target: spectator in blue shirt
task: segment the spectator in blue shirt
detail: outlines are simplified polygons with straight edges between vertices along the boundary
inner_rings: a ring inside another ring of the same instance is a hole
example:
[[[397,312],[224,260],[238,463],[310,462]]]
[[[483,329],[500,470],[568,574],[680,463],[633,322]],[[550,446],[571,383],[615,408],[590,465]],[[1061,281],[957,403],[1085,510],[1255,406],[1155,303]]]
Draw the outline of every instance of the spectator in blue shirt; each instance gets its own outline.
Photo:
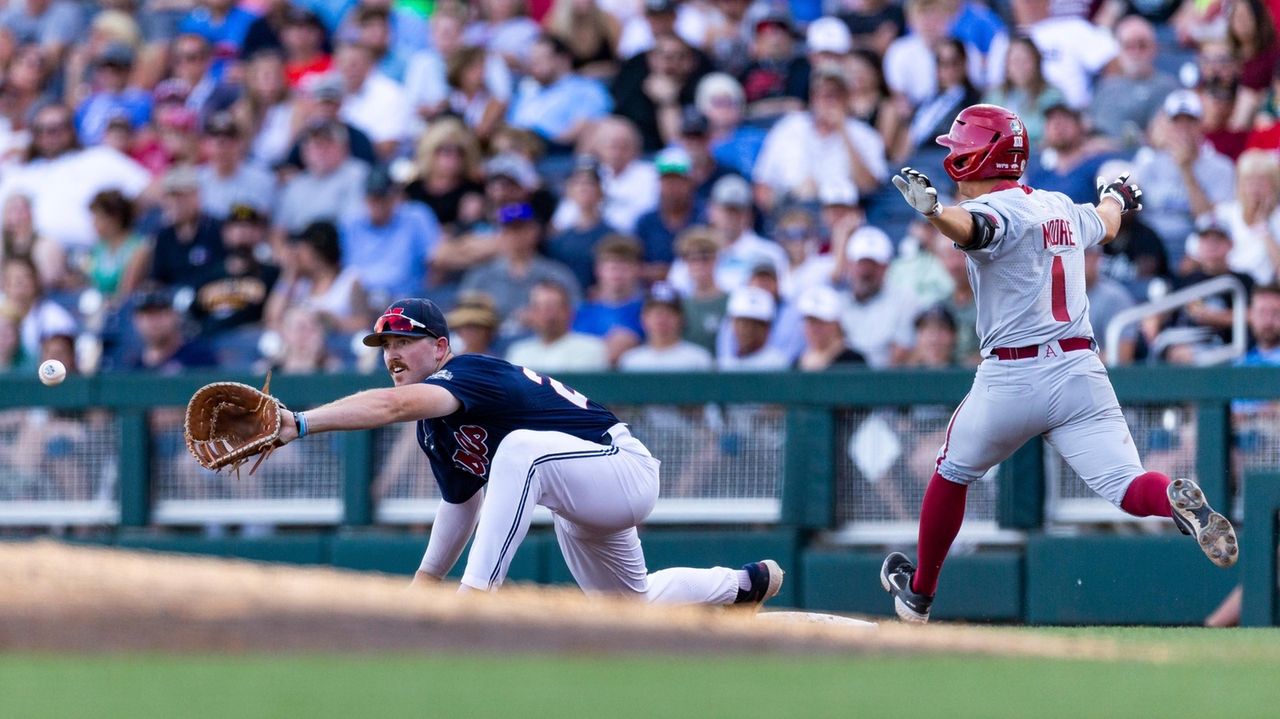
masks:
[[[624,352],[640,344],[643,334],[640,318],[644,300],[644,292],[641,282],[642,248],[634,239],[620,235],[613,235],[600,242],[595,251],[595,272],[597,279],[588,299],[579,306],[572,327],[575,332],[601,337],[605,342],[609,366],[614,367]]]
[[[421,203],[403,203],[401,188],[393,181],[386,167],[378,166],[369,172],[365,185],[364,209],[343,223],[341,245],[344,266],[355,269],[362,285],[368,291],[371,306],[382,306],[400,297],[421,295],[424,288],[428,263],[440,239],[440,228],[433,214]]]
[[[605,87],[598,81],[572,73],[572,54],[562,41],[548,35],[541,35],[530,52],[529,75],[517,85],[508,115],[508,122],[515,127],[532,130],[549,143],[551,150],[567,150],[593,121],[607,115],[612,107],[612,101]]]
[[[574,219],[549,238],[545,250],[548,256],[562,263],[572,271],[582,287],[590,287],[595,284],[595,248],[600,241],[617,231],[606,223],[602,217],[604,196],[599,163],[592,155],[580,155],[575,160],[573,169],[565,185],[565,203],[571,203],[576,211],[568,213]]]
[[[110,44],[94,60],[93,93],[83,101],[76,111],[76,122],[79,138],[86,145],[95,145],[101,142],[110,121],[119,115],[128,119],[131,128],[135,130],[146,124],[151,115],[151,99],[149,94],[141,89],[128,87],[129,74],[134,62],[134,53],[127,44]]]
[[[1061,192],[1067,195],[1076,203],[1094,203],[1097,197],[1095,182],[1102,164],[1113,157],[1113,153],[1099,151],[1097,143],[1090,143],[1080,111],[1071,107],[1064,100],[1045,109],[1044,152],[1034,153],[1023,180],[1025,184],[1036,189]]]
[[[675,238],[681,232],[694,224],[699,209],[695,200],[695,183],[691,176],[691,158],[683,148],[673,147],[662,151],[655,157],[655,165],[660,177],[658,207],[640,216],[636,224],[635,233],[642,246],[646,277],[655,280],[664,278],[675,256],[674,250]]]
[[[180,22],[178,28],[179,33],[201,35],[213,46],[218,59],[222,61],[237,56],[247,34],[249,28],[257,18],[255,14],[243,9],[238,6],[237,0],[201,0],[200,4],[191,10]]]

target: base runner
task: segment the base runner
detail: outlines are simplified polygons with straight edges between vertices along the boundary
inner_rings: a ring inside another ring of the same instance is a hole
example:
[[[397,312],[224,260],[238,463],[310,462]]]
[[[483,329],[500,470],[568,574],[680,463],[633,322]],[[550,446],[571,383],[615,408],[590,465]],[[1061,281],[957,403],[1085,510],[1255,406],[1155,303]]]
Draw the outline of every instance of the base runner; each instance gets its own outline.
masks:
[[[446,320],[437,306],[427,299],[404,299],[389,306],[363,343],[380,348],[395,387],[364,391],[305,412],[284,413],[280,443],[318,432],[371,429],[399,422],[416,421],[419,443],[428,457],[443,497],[415,582],[438,581],[452,569],[473,532],[475,536],[461,582],[464,589],[492,591],[504,583],[512,558],[528,531],[535,504],[551,509],[558,543],[577,584],[586,592],[631,595],[654,602],[759,605],[779,593],[784,573],[774,560],[761,560],[736,569],[720,567],[706,569],[670,568],[649,575],[636,528],[652,511],[659,493],[659,462],[612,412],[554,379],[492,357],[451,354]]]
[[[964,251],[978,314],[977,327],[983,357],[970,392],[954,412],[922,503],[916,564],[896,551],[887,557],[880,572],[883,588],[893,596],[897,615],[906,621],[927,622],[944,559],[963,522],[967,487],[1033,437],[1042,434],[1094,491],[1131,515],[1171,517],[1179,530],[1194,537],[1211,561],[1225,568],[1235,563],[1239,554],[1232,524],[1208,505],[1197,483],[1144,469],[1092,337],[1084,277],[1084,250],[1115,238],[1123,213],[1141,209],[1141,190],[1124,175],[1111,182],[1098,181],[1099,204],[1079,206],[1061,193],[1036,190],[1017,183],[1025,168],[1030,147],[1025,127],[1014,112],[992,105],[977,105],[964,109],[938,143],[951,150],[943,162],[946,172],[958,184],[959,205],[943,207],[928,177],[907,167],[893,181],[908,203]]]

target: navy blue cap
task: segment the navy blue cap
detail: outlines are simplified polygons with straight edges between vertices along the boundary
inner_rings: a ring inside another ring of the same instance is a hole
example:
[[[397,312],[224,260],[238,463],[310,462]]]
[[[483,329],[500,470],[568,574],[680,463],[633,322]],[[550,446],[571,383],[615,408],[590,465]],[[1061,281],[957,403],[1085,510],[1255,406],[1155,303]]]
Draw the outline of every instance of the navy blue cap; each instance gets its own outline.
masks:
[[[498,224],[503,225],[519,222],[532,222],[535,218],[533,211],[530,205],[523,203],[505,205],[498,210],[497,216]]]
[[[392,303],[375,321],[374,331],[363,338],[363,345],[379,348],[387,337],[435,338],[448,337],[449,333],[447,322],[440,308],[433,302],[424,298],[405,298]]]

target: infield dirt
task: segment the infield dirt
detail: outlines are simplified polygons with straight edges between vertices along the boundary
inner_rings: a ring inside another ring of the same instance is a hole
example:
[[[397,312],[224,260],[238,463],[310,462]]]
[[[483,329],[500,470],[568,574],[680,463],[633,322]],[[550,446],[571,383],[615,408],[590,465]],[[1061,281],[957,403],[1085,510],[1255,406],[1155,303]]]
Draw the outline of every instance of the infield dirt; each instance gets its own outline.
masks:
[[[493,595],[457,593],[455,584],[410,589],[401,577],[200,557],[72,546],[46,541],[0,544],[0,651],[108,652],[131,651],[202,652],[359,652],[457,650],[484,652],[649,653],[730,653],[759,652],[793,654],[937,653],[1163,661],[1169,658],[1164,647],[1123,645],[1103,639],[1031,635],[1013,630],[955,625],[908,626],[889,621],[868,628],[845,622],[765,621],[765,616],[720,608],[651,606],[634,601],[585,597],[575,589],[509,585]]]

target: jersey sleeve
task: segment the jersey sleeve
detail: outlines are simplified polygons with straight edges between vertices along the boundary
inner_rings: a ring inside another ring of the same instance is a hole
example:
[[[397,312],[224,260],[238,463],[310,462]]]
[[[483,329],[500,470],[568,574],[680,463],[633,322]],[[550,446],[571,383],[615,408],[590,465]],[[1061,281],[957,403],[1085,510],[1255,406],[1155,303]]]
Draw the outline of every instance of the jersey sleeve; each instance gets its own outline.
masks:
[[[1071,204],[1071,219],[1080,232],[1080,247],[1084,249],[1100,244],[1105,237],[1105,227],[1094,204]]]
[[[461,412],[472,414],[487,414],[504,405],[505,392],[498,373],[457,361],[464,358],[460,357],[449,363],[447,367],[428,377],[423,383],[439,386],[450,392],[462,406]]]
[[[976,260],[982,260],[990,258],[999,250],[1005,238],[1011,231],[1011,221],[1009,215],[1001,210],[993,203],[981,200],[969,200],[962,202],[959,206],[972,214],[980,215],[989,222],[994,232],[989,242],[980,246],[960,247],[965,253]]]

